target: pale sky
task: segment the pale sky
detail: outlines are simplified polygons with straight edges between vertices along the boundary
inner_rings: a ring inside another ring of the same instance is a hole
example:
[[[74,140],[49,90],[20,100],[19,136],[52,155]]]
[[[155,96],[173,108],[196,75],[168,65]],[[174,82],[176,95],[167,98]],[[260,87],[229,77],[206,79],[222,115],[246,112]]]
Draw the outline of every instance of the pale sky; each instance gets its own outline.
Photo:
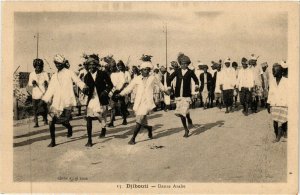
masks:
[[[165,43],[164,22],[168,24],[168,62],[176,60],[178,52],[182,52],[190,57],[194,65],[198,65],[198,59],[209,65],[212,60],[224,59],[228,57],[239,63],[242,57],[248,57],[253,53],[259,56],[258,64],[266,61],[271,65],[276,62],[287,58],[287,16],[286,12],[248,13],[245,9],[240,12],[165,12],[108,12],[80,13],[72,12],[19,13],[15,14],[14,55],[14,67],[21,65],[20,71],[33,71],[32,62],[36,55],[36,40],[34,36],[38,31],[40,35],[39,48],[39,58],[46,59],[54,72],[53,56],[58,53],[63,55],[70,61],[71,69],[76,70],[79,64],[84,61],[81,57],[84,52],[88,54],[97,53],[101,57],[112,53],[116,60],[122,59],[125,63],[130,55],[130,65],[142,63],[138,60],[144,54],[150,54],[154,56],[152,62],[156,64],[165,64]],[[46,61],[45,70],[50,71]]]

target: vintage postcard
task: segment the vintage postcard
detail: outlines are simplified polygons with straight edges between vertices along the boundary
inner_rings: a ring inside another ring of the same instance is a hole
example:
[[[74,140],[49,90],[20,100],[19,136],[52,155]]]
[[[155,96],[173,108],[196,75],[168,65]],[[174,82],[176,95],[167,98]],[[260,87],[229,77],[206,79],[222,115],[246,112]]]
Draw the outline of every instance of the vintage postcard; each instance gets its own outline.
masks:
[[[299,73],[299,4],[294,2],[94,2],[2,2],[1,125],[1,158],[0,193],[58,193],[175,194],[201,194],[294,194],[298,192],[298,163]]]

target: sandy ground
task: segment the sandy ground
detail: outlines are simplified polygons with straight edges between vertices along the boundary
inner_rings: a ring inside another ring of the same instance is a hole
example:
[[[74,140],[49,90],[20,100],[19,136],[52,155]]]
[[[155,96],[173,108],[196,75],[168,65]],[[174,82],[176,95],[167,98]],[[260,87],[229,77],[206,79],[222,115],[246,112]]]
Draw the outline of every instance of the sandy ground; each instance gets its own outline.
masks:
[[[50,142],[48,126],[42,126],[38,128],[33,128],[33,123],[25,124],[19,124],[14,127],[14,181],[61,181],[65,182],[77,178],[84,182],[213,182],[285,182],[287,177],[287,140],[283,139],[278,143],[272,143],[274,136],[270,115],[264,110],[246,117],[242,114],[241,110],[228,114],[224,114],[224,110],[220,110],[216,108],[205,110],[198,108],[190,111],[195,125],[189,138],[183,138],[184,133],[179,119],[174,115],[173,111],[167,112],[159,111],[150,115],[149,122],[154,128],[154,140],[148,140],[146,130],[142,130],[137,137],[137,144],[133,146],[127,144],[132,134],[135,123],[132,116],[127,126],[121,126],[121,118],[117,116],[116,127],[108,129],[107,137],[103,139],[98,138],[100,127],[98,122],[94,120],[93,141],[95,145],[91,148],[84,147],[87,141],[85,119],[76,119],[71,121],[74,132],[72,138],[66,138],[66,129],[58,124],[56,133],[58,146],[54,148],[46,147]]]

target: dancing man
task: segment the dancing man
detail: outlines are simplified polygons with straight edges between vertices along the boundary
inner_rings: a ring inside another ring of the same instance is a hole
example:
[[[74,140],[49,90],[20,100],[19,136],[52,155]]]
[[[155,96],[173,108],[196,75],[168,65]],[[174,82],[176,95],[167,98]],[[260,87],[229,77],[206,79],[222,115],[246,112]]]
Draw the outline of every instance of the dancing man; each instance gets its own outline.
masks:
[[[189,130],[193,125],[191,117],[190,118],[189,108],[191,101],[192,94],[191,93],[191,79],[193,79],[195,83],[195,91],[199,91],[199,81],[195,74],[192,70],[188,69],[188,66],[191,62],[190,58],[182,53],[180,53],[177,59],[177,60],[181,67],[172,73],[169,78],[168,83],[168,87],[170,91],[171,87],[171,83],[174,78],[176,78],[175,96],[176,106],[175,115],[181,118],[181,121],[185,130],[184,138],[189,136]],[[187,125],[186,120],[188,122],[189,128]]]
[[[157,78],[153,75],[149,74],[153,66],[151,62],[151,56],[143,55],[144,56],[140,59],[144,62],[140,66],[141,71],[141,75],[134,78],[131,82],[118,96],[123,96],[132,92],[135,87],[136,89],[136,96],[134,102],[133,110],[135,111],[136,119],[136,124],[133,135],[131,139],[128,144],[132,145],[136,143],[135,140],[137,135],[142,127],[146,128],[148,131],[148,136],[151,140],[153,138],[152,131],[152,126],[148,126],[147,116],[149,112],[153,110],[156,106],[153,99],[154,95],[153,93],[155,85],[159,86],[160,89],[168,94],[167,90]]]
[[[100,122],[102,127],[101,132],[99,136],[100,138],[105,137],[106,131],[106,114],[108,109],[109,99],[109,94],[112,95],[112,91],[113,85],[110,78],[106,72],[98,69],[100,67],[98,55],[93,54],[88,57],[86,63],[88,68],[88,72],[84,79],[85,84],[88,86],[88,90],[85,91],[88,97],[87,106],[87,117],[86,115],[87,127],[88,141],[86,145],[88,147],[92,147],[92,121],[95,119]]]
[[[74,72],[66,68],[66,61],[63,56],[58,54],[54,58],[54,62],[58,71],[52,75],[49,85],[48,89],[42,98],[43,101],[48,102],[52,101],[52,102],[48,116],[49,116],[49,126],[51,139],[51,143],[47,147],[56,147],[55,136],[55,124],[61,124],[67,128],[68,132],[67,137],[72,137],[72,127],[69,122],[70,121],[72,108],[74,106],[76,106],[76,100],[73,88],[73,82],[83,90],[87,90],[85,84],[78,78]],[[41,101],[40,104],[44,104]]]

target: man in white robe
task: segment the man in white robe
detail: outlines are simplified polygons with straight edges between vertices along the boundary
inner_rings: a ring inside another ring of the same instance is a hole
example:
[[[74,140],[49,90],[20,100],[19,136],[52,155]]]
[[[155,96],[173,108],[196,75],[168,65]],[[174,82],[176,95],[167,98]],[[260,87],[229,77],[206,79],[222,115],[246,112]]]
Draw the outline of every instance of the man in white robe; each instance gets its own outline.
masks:
[[[153,99],[154,95],[154,87],[159,85],[160,90],[167,92],[167,90],[157,78],[153,75],[149,74],[153,66],[148,56],[142,57],[143,62],[140,67],[141,71],[141,75],[134,78],[131,82],[119,95],[122,96],[126,95],[132,92],[136,86],[136,95],[133,108],[136,116],[136,124],[133,135],[131,139],[127,144],[133,145],[137,142],[134,141],[142,126],[148,130],[148,136],[151,140],[153,138],[152,131],[152,126],[149,127],[147,117],[148,113],[153,110],[156,106]]]
[[[57,54],[54,58],[54,62],[57,68],[57,72],[53,74],[50,81],[49,86],[46,92],[42,98],[43,101],[48,103],[52,101],[50,108],[49,115],[48,115],[50,134],[51,138],[51,142],[47,147],[52,147],[56,146],[55,137],[55,124],[61,124],[68,129],[68,133],[67,137],[72,137],[73,132],[72,127],[69,122],[70,121],[72,108],[72,107],[77,105],[76,99],[73,88],[73,82],[83,90],[86,89],[85,85],[74,72],[66,68],[65,64],[66,62],[65,58],[61,55]]]

